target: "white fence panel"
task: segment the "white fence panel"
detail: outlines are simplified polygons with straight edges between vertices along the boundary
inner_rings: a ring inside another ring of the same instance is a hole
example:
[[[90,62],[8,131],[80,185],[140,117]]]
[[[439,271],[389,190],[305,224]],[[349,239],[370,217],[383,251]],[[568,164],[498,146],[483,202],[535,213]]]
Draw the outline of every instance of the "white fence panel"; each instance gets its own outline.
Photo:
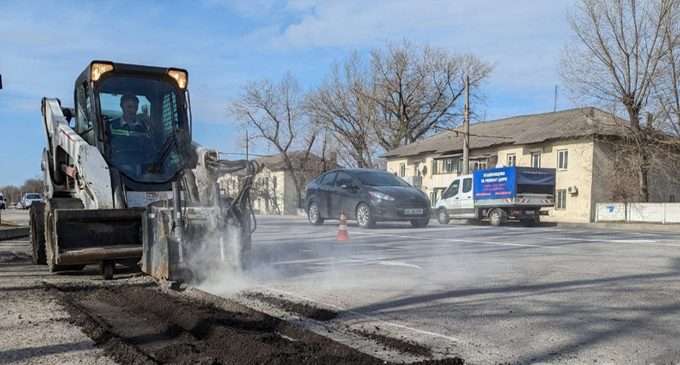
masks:
[[[665,206],[665,223],[680,223],[680,203],[666,203]]]
[[[664,207],[662,203],[628,203],[628,222],[664,223]]]
[[[598,203],[596,206],[596,221],[601,222],[621,222],[625,221],[626,217],[626,203]]]
[[[596,203],[596,222],[628,222],[659,223],[663,224],[670,223],[680,223],[680,203]]]

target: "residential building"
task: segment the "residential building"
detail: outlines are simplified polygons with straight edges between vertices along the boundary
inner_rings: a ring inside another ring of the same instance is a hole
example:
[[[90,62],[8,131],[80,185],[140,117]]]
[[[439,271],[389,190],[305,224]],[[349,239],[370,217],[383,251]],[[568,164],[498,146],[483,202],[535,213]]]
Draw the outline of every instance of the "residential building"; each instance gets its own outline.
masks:
[[[539,114],[519,116],[472,124],[470,128],[470,171],[497,166],[530,166],[556,169],[556,207],[549,210],[548,221],[575,222],[591,222],[594,218],[595,203],[611,201],[616,197],[615,187],[621,178],[617,173],[617,143],[626,133],[625,122],[611,114],[595,108],[589,107]],[[454,131],[442,133],[390,151],[383,156],[387,159],[387,170],[401,177],[426,192],[434,205],[451,181],[462,172],[463,135]],[[677,169],[670,174],[650,173],[650,201],[667,201],[680,194],[680,187]]]
[[[288,169],[282,154],[262,157],[255,160],[264,167],[255,177],[251,194],[253,208],[258,214],[281,215],[293,215],[298,213],[298,196],[292,171]],[[311,153],[306,157],[305,151],[293,151],[288,154],[296,174],[302,179],[302,194],[304,194],[304,187],[311,180],[325,171],[336,167],[335,156],[334,152],[327,161],[315,154]],[[236,175],[226,174],[218,179],[218,183],[222,192],[230,197],[236,195],[241,187],[244,178]]]

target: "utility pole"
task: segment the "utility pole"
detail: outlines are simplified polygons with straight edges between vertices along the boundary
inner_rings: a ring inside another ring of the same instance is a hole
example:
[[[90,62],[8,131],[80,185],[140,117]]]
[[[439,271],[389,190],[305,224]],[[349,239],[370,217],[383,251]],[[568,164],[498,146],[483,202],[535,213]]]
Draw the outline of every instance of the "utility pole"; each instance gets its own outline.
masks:
[[[469,121],[470,108],[469,101],[469,76],[466,76],[465,81],[465,93],[464,116],[464,120],[463,135],[464,139],[463,146],[463,170],[462,174],[465,175],[469,173]]]
[[[246,160],[249,160],[249,139],[248,130],[246,127],[245,134],[245,152]]]
[[[555,85],[554,94],[554,112],[556,112],[557,108],[558,89],[558,85]]]

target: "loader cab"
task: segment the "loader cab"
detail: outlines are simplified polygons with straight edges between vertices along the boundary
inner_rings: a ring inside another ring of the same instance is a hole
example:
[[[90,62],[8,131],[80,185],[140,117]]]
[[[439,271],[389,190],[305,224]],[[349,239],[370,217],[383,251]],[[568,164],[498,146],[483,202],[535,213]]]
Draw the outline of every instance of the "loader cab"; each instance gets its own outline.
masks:
[[[93,61],[81,74],[76,81],[74,93],[75,103],[75,131],[90,144],[98,148],[112,169],[112,174],[119,174],[124,185],[132,189],[141,191],[166,190],[182,169],[195,167],[195,163],[187,151],[191,151],[191,131],[190,110],[187,93],[188,74],[186,70],[124,64],[100,61]]]

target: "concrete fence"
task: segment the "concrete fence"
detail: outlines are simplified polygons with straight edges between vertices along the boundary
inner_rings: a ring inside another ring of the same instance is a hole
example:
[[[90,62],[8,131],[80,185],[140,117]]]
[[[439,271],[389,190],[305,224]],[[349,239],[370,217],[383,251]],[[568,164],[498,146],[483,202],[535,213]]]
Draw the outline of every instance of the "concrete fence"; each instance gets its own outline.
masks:
[[[630,222],[653,223],[669,224],[674,223],[680,223],[680,203],[596,203],[596,222]]]

